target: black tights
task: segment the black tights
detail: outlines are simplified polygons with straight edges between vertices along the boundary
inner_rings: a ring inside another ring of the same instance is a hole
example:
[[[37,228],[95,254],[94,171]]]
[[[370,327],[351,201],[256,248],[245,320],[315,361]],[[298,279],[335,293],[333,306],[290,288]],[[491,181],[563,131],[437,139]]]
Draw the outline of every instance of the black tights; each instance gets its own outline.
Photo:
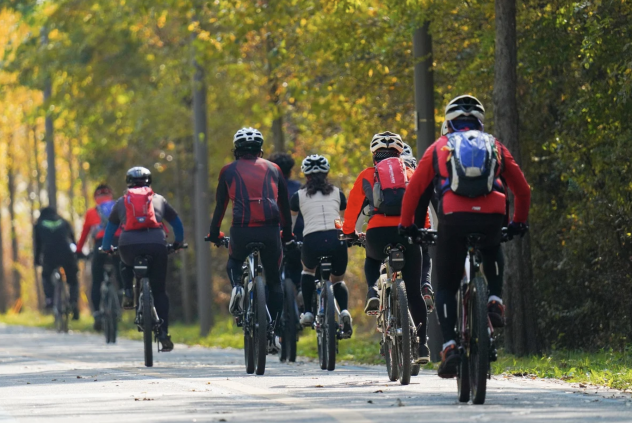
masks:
[[[301,284],[302,288],[305,312],[313,313],[312,307],[313,295],[315,291],[315,276],[303,271],[301,278]],[[348,289],[344,281],[334,282],[333,285],[334,296],[341,311],[348,309]]]

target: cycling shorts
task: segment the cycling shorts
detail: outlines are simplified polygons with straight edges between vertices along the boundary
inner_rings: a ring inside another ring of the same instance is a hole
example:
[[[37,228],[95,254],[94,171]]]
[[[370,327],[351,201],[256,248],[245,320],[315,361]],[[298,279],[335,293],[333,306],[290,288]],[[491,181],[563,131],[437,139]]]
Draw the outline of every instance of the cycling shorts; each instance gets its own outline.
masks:
[[[315,231],[304,236],[302,251],[302,261],[305,267],[309,269],[313,269],[317,268],[320,262],[320,258],[326,256],[331,256],[332,260],[332,274],[336,276],[342,276],[346,271],[348,259],[347,247],[346,242],[338,239],[339,230]]]

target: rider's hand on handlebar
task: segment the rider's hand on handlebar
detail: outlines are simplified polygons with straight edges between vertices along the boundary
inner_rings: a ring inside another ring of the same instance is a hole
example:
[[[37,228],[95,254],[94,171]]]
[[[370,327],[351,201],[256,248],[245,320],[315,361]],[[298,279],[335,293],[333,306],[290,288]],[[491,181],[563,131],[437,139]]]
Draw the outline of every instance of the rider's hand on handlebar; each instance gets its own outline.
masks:
[[[295,239],[294,234],[290,231],[286,230],[282,230],[282,240],[285,245],[289,247],[290,245],[294,243],[295,245]]]
[[[219,247],[223,245],[223,241],[225,237],[224,233],[220,231],[219,232],[213,231],[205,238],[205,240],[212,243],[217,247]]]
[[[507,232],[509,239],[511,239],[515,236],[518,236],[523,237],[529,229],[529,228],[528,224],[524,223],[516,222],[511,221],[513,222],[510,222],[507,228]]]
[[[398,228],[398,232],[400,236],[415,238],[419,235],[419,231],[418,227],[414,224],[410,225],[412,226],[405,227],[399,223]]]
[[[342,240],[346,241],[347,242],[347,246],[350,247],[356,244],[359,240],[359,236],[355,231],[354,233],[346,234],[343,233]]]
[[[184,247],[184,242],[182,241],[174,241],[172,244],[173,250],[176,251]]]

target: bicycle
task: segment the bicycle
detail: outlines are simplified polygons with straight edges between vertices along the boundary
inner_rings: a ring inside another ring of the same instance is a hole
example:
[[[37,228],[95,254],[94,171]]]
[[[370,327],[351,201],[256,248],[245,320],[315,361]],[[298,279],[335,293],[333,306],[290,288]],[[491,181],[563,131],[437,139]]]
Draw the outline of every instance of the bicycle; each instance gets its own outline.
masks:
[[[114,267],[114,263],[105,263],[104,270],[103,280],[100,287],[101,293],[101,300],[99,308],[100,314],[102,321],[106,343],[116,343],[118,322],[121,316],[120,294],[115,285],[112,278]]]
[[[69,328],[68,325],[72,308],[70,304],[68,289],[67,289],[63,272],[59,268],[55,268],[52,273],[51,276],[54,288],[53,308],[55,323],[55,327],[58,333],[68,333]]]
[[[149,279],[147,276],[152,258],[151,256],[140,255],[134,259],[133,269],[135,281],[134,286],[134,293],[136,313],[134,323],[137,325],[138,331],[143,333],[144,357],[145,367],[153,367],[153,361],[152,334],[158,347],[156,351],[161,352],[158,341],[158,337],[159,331],[162,321],[159,317],[154,306],[154,302]],[[171,243],[166,245],[169,254],[176,251]],[[118,247],[114,247],[109,251],[99,250],[106,253],[112,254],[118,251]],[[183,244],[180,248],[184,249],[188,248],[188,244]]]
[[[281,347],[280,362],[295,362],[297,353],[298,332],[302,330],[299,319],[299,310],[296,298],[297,295],[295,282],[286,276],[285,267],[287,255],[284,255],[284,260],[281,275],[281,280],[284,281],[283,289],[284,295],[284,303],[282,319],[282,331],[283,335],[281,339]],[[301,248],[303,242],[296,242],[296,248]]]
[[[467,241],[469,272],[464,275],[457,296],[457,345],[461,357],[457,373],[458,398],[460,402],[467,402],[472,399],[473,404],[485,404],[487,378],[491,379],[491,368],[490,363],[497,360],[497,351],[495,345],[495,332],[488,315],[487,307],[488,295],[487,282],[481,266],[482,258],[479,246],[485,235],[481,234],[470,234]],[[507,228],[503,228],[501,242],[505,242],[511,239],[507,233]]]
[[[236,316],[236,323],[238,327],[242,327],[244,332],[244,349],[246,373],[261,375],[265,374],[266,356],[268,352],[267,343],[269,337],[274,337],[274,328],[270,324],[272,320],[266,304],[266,287],[263,267],[260,263],[260,253],[265,247],[265,243],[253,242],[246,245],[247,249],[251,251],[243,266],[242,283],[245,290],[242,312]],[[230,241],[230,237],[224,237],[216,246],[223,246],[228,248]],[[205,241],[211,241],[206,236]]]

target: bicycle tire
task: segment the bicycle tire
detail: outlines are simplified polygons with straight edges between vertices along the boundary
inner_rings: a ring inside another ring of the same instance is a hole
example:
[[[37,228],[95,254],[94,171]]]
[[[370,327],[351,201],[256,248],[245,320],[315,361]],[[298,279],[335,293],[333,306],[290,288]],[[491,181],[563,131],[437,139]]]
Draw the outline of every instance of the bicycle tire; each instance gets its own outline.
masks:
[[[325,321],[325,315],[321,311],[320,302],[321,304],[321,297],[325,294],[322,292],[317,296],[315,298],[313,310],[317,310],[317,347],[319,360],[319,364],[322,371],[327,369],[327,360],[325,335],[324,329]]]
[[[399,372],[399,380],[401,385],[408,385],[410,382],[412,362],[411,335],[411,324],[406,290],[404,281],[398,279],[396,283],[397,289],[397,305],[398,315],[396,316],[398,323],[398,328],[401,328],[401,335],[396,338],[398,343],[397,347]]]
[[[143,332],[145,366],[148,367],[153,367],[153,338],[152,340],[154,322],[153,321],[151,300],[149,280],[148,278],[142,278],[142,292]]]
[[[284,294],[284,334],[282,342],[282,348],[281,361],[296,362],[298,333],[297,326],[298,318],[297,314],[295,286],[292,280],[288,278],[285,279]]]
[[[105,306],[102,315],[103,327],[106,340],[106,343],[116,343],[117,319],[114,302],[116,299],[112,297],[112,293],[110,289],[108,289],[106,297],[101,300],[103,301]]]
[[[265,372],[267,349],[267,329],[268,325],[266,304],[265,283],[262,276],[256,276],[254,282],[254,296],[253,300],[254,312],[254,335],[253,339],[254,345],[254,357],[256,364],[255,374],[259,375],[263,375]]]
[[[470,400],[470,392],[469,363],[467,353],[461,355],[457,373],[458,401],[466,403]],[[459,337],[461,337],[463,332],[462,328],[463,304],[462,291],[459,289],[457,309],[457,332]]]
[[[53,309],[55,324],[56,332],[61,333],[62,331],[62,317],[63,313],[62,306],[61,290],[60,289],[61,285],[60,280],[56,278],[56,271],[50,277],[58,280],[53,280],[54,286]]]
[[[337,331],[340,325],[336,321],[336,315],[335,300],[331,281],[326,281],[325,288],[325,334],[324,338],[326,347],[324,351],[327,358],[327,370],[331,371],[335,370],[337,344],[336,346],[337,336]]]
[[[487,313],[487,289],[486,284],[483,278],[479,276],[474,278],[471,284],[472,291],[471,295],[469,312],[470,316],[469,322],[470,330],[469,372],[471,392],[471,399],[474,404],[484,404],[486,395],[486,386],[489,367],[489,347],[490,341],[488,332]]]
[[[250,300],[251,291],[250,290],[245,293],[244,304],[244,319],[243,323],[244,337],[244,353],[246,369],[246,374],[253,374],[255,371],[254,348],[253,336],[254,334],[254,328],[252,308],[252,304]]]
[[[397,381],[399,378],[399,367],[398,363],[399,357],[397,350],[397,344],[393,340],[389,334],[389,327],[393,319],[393,313],[397,312],[396,302],[391,294],[392,294],[392,290],[390,288],[387,292],[387,299],[386,303],[388,307],[384,312],[383,325],[382,331],[385,349],[385,355],[387,363],[387,373],[390,381]]]

